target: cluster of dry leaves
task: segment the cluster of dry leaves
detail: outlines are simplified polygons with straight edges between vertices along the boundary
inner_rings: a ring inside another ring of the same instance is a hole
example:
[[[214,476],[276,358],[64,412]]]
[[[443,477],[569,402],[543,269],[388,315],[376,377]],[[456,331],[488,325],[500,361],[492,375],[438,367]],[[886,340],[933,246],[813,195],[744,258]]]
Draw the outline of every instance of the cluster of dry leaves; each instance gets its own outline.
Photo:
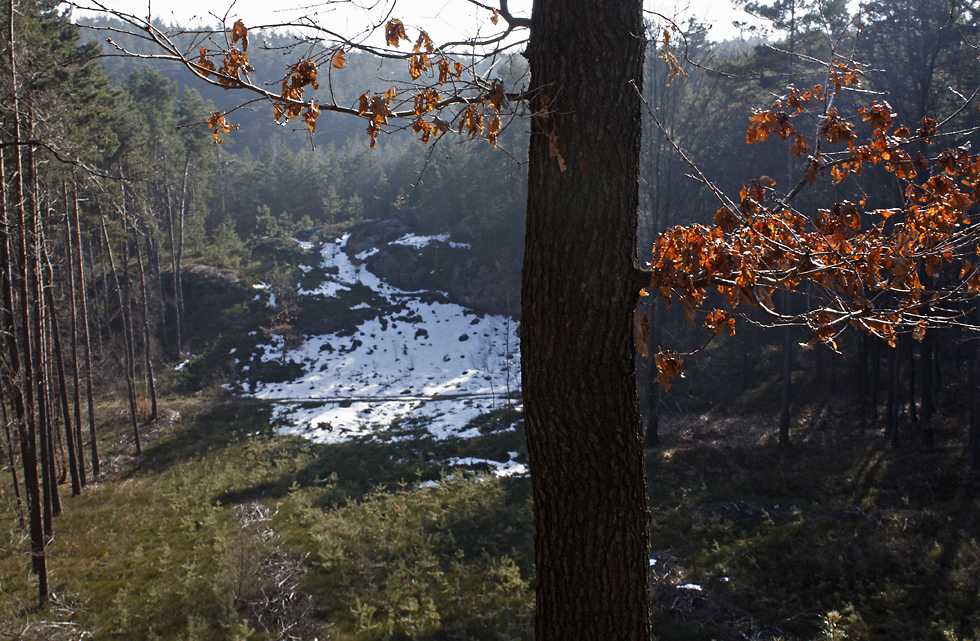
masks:
[[[764,310],[775,324],[805,325],[813,338],[836,349],[835,339],[848,325],[872,333],[894,346],[898,332],[910,329],[920,341],[929,326],[959,323],[966,310],[958,303],[980,292],[980,273],[977,262],[979,231],[968,215],[972,205],[980,200],[980,159],[966,146],[929,154],[930,146],[941,136],[939,124],[929,117],[922,120],[916,132],[897,125],[889,103],[878,100],[857,111],[867,130],[863,142],[854,123],[838,114],[833,98],[849,86],[860,82],[861,72],[842,63],[834,63],[827,88],[819,85],[802,92],[793,86],[769,108],[753,111],[746,143],[765,141],[771,134],[791,143],[790,153],[805,159],[804,180],[788,195],[779,194],[774,180],[764,175],[742,186],[737,202],[724,197],[711,225],[686,225],[668,229],[656,242],[650,264],[650,284],[641,294],[652,294],[681,303],[690,322],[700,319],[715,333],[734,333],[734,316],[742,305]],[[793,209],[791,201],[802,187],[827,177],[836,185],[868,166],[882,166],[904,186],[904,205],[898,208],[865,209],[865,200],[836,202],[811,218]],[[797,293],[806,287],[810,310],[796,314],[780,313],[772,298],[779,289]],[[681,370],[683,359],[677,352],[665,351],[655,356],[661,382],[667,389]],[[796,125],[796,116],[816,105],[816,142],[813,149]],[[728,308],[702,312],[711,288],[722,294]],[[650,321],[639,320],[637,348],[644,352]],[[940,286],[940,273],[956,275],[945,279],[950,285]],[[908,149],[919,149],[913,158]]]

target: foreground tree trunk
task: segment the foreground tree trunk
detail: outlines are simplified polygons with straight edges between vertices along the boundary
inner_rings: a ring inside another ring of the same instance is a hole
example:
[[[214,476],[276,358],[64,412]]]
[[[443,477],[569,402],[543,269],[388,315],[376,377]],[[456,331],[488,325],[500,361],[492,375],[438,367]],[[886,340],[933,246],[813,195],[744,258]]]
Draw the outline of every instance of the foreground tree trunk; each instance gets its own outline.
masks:
[[[525,413],[533,488],[537,582],[537,641],[616,640],[648,641],[650,637],[648,573],[649,509],[633,356],[632,317],[640,281],[635,259],[640,139],[640,100],[631,82],[641,82],[644,42],[640,0],[606,3],[584,0],[538,0],[534,3],[530,44],[527,51],[535,92],[532,109],[527,226],[522,293],[522,352]]]

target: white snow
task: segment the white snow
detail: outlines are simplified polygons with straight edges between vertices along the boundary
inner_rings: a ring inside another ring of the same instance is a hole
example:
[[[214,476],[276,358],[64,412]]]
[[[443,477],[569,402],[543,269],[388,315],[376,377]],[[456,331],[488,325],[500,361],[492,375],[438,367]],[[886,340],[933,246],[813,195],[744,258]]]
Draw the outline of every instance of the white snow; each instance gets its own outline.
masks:
[[[435,236],[418,236],[410,233],[388,243],[392,245],[402,245],[412,247],[419,249],[423,248],[432,242],[446,242],[449,238],[449,234],[443,234]]]
[[[403,245],[419,249],[423,248],[433,242],[448,242],[451,247],[468,249],[472,246],[467,243],[462,243],[449,241],[449,234],[444,234],[433,236],[418,236],[410,233],[388,243],[392,245]],[[370,255],[377,252],[375,248]],[[361,254],[356,257],[360,258]]]
[[[258,398],[278,400],[274,417],[284,433],[296,433],[321,443],[341,442],[360,435],[369,435],[399,419],[426,418],[429,431],[436,438],[477,436],[477,430],[464,430],[468,422],[502,404],[509,377],[511,391],[518,390],[520,375],[517,323],[503,316],[479,316],[453,303],[431,302],[432,297],[393,288],[365,268],[354,264],[343,250],[350,235],[320,247],[321,265],[329,274],[315,290],[300,290],[299,294],[332,297],[360,282],[398,312],[368,318],[352,333],[306,336],[303,346],[287,353],[287,361],[303,365],[303,373],[297,379],[282,383],[259,384],[246,392]],[[281,338],[273,336],[264,347],[263,361],[281,359]],[[487,462],[499,473],[514,474],[527,472],[513,460],[507,463]],[[350,309],[363,309],[368,306],[359,302]]]
[[[496,461],[491,459],[480,459],[471,457],[451,458],[446,463],[446,467],[453,467],[457,466],[470,467],[482,465],[492,468],[494,476],[505,477],[528,474],[527,466],[517,462],[518,452],[508,452],[510,459],[505,462]]]

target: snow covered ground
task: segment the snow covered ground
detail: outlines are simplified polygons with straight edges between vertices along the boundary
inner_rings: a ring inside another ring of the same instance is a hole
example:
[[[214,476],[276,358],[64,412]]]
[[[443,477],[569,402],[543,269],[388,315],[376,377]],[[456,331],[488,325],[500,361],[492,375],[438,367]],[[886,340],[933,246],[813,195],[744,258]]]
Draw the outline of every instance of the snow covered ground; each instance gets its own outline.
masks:
[[[319,251],[326,279],[314,289],[300,290],[300,295],[336,298],[360,284],[385,301],[388,311],[363,322],[352,331],[306,337],[302,346],[287,352],[286,361],[302,365],[303,374],[288,382],[255,384],[244,388],[246,393],[257,398],[278,400],[276,416],[284,432],[299,434],[318,442],[333,443],[385,429],[397,420],[420,419],[435,438],[477,436],[477,430],[465,428],[470,421],[502,404],[505,393],[519,390],[520,370],[517,323],[503,316],[478,315],[455,304],[440,302],[429,292],[407,292],[392,287],[354,261],[343,251],[349,236],[316,247],[308,243],[300,243],[307,251]],[[282,339],[276,336],[264,347],[263,362],[281,359]],[[398,239],[395,243],[419,248],[429,241],[447,239],[412,236]]]

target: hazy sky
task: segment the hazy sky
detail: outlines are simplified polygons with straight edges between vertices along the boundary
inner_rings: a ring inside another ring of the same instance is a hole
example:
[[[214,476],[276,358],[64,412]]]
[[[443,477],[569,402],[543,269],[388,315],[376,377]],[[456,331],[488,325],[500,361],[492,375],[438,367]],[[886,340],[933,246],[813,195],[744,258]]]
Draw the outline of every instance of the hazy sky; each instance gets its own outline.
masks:
[[[358,0],[352,3],[327,0],[235,0],[148,0],[101,0],[106,6],[142,16],[146,16],[148,3],[154,18],[186,24],[203,19],[210,26],[227,13],[230,23],[241,17],[247,26],[287,22],[302,15],[315,16],[318,22],[329,25],[335,31],[348,33],[365,23],[365,6],[389,6],[395,1],[398,6],[391,17],[400,17],[408,24],[423,27],[437,41],[455,39],[479,29],[486,31],[493,28],[489,21],[490,13],[475,6],[466,0]],[[737,36],[738,32],[732,25],[732,20],[746,20],[748,16],[732,7],[730,0],[646,0],[647,8],[683,18],[693,16],[712,23],[711,39],[720,40]],[[532,0],[510,0],[510,10],[516,15],[529,15]],[[80,5],[85,5],[88,0],[77,0]],[[493,5],[493,0],[485,0],[484,4]]]

